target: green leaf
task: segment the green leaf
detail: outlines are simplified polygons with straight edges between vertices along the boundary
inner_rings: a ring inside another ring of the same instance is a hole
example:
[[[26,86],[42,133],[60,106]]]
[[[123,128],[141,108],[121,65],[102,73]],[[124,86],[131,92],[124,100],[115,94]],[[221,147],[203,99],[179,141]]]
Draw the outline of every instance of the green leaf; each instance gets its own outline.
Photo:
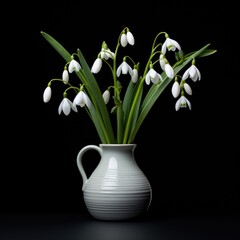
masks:
[[[105,130],[108,138],[109,138],[109,143],[113,143],[115,140],[113,132],[113,130],[108,111],[106,105],[103,100],[102,93],[96,80],[90,69],[88,64],[85,59],[80,49],[78,49],[78,53],[79,59],[81,65],[84,70],[85,76],[86,74],[87,83],[85,86],[93,101],[97,111],[97,119],[102,122],[102,126]]]
[[[51,36],[45,32],[41,31],[42,36],[46,39],[55,50],[68,62],[71,60],[71,54],[57,41]]]
[[[217,52],[217,50],[212,49],[210,50],[206,50],[198,55],[199,59],[201,57],[203,57],[209,56]]]

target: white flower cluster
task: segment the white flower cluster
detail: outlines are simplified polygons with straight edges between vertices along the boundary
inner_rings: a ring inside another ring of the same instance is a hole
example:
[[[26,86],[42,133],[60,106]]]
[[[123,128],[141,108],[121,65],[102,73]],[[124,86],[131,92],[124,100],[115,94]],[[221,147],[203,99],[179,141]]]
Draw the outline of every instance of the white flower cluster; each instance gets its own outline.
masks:
[[[69,115],[71,109],[76,112],[78,111],[77,106],[79,106],[84,107],[85,105],[89,108],[91,105],[91,101],[87,94],[80,88],[79,92],[76,95],[73,101],[73,102],[67,98],[67,95],[66,90],[63,95],[64,96],[58,108],[58,112],[60,115],[62,111],[65,115]],[[81,68],[81,66],[76,60],[72,59],[68,65],[68,71],[66,67],[66,65],[62,74],[62,79],[55,79],[58,80],[62,80],[65,85],[69,82],[69,73],[73,73],[75,71],[79,71]],[[48,102],[51,98],[52,93],[51,84],[51,80],[48,85],[44,91],[43,97],[44,103]]]
[[[199,70],[198,69],[195,65],[193,59],[192,64],[184,73],[181,80],[180,85],[178,81],[176,76],[176,80],[172,86],[172,95],[176,98],[181,94],[180,98],[177,101],[175,105],[175,108],[177,112],[180,108],[181,107],[186,107],[188,106],[190,110],[191,108],[191,104],[189,100],[184,96],[184,90],[187,94],[192,95],[192,90],[189,84],[184,81],[188,78],[190,78],[195,82],[201,79],[201,75]]]
[[[195,59],[193,59],[190,67],[184,72],[182,76],[175,75],[173,67],[170,64],[166,57],[167,51],[182,51],[179,43],[173,39],[169,38],[168,34],[165,33],[165,40],[162,45],[158,61],[163,72],[164,71],[168,78],[172,79],[175,77],[171,90],[172,94],[174,98],[180,97],[176,102],[175,107],[176,111],[183,107],[191,109],[191,102],[185,97],[185,93],[192,96],[192,91],[190,85],[186,81],[188,77],[195,82],[201,79],[201,75],[198,69],[195,65]],[[67,89],[63,95],[63,99],[58,108],[58,114],[63,113],[68,116],[72,109],[73,111],[77,112],[77,106],[84,107],[84,106],[91,107],[91,101],[84,89],[83,85],[78,88],[74,87],[68,87],[77,90],[73,102],[67,98]],[[53,80],[57,80],[61,81],[65,84],[69,84],[69,73],[78,72],[82,68],[78,61],[76,61],[72,55],[71,61],[66,64],[63,71],[61,79],[52,79],[48,84],[43,94],[43,100],[46,104],[50,100],[52,95],[51,84]],[[91,68],[91,72],[95,74],[99,73],[103,65],[103,61],[107,61],[109,59],[115,59],[115,53],[110,50],[105,42],[103,42],[101,50]],[[133,83],[137,82],[139,78],[138,65],[136,64],[132,67],[127,61],[127,57],[124,57],[122,63],[117,68],[115,74],[118,79],[121,74],[129,74]],[[145,84],[150,85],[150,83],[157,84],[163,81],[162,75],[154,68],[154,64],[150,63],[148,69],[145,75],[141,76],[145,79]],[[124,47],[135,44],[135,40],[133,35],[127,27],[122,33],[120,39],[120,45]],[[110,87],[102,93],[105,104],[109,103],[110,95]]]
[[[201,75],[199,70],[195,65],[195,60],[193,60],[191,66],[187,69],[183,75],[180,84],[178,81],[178,77],[176,77],[174,83],[172,87],[172,95],[176,98],[181,94],[180,98],[176,101],[175,108],[177,112],[181,107],[186,107],[188,106],[191,110],[191,104],[189,100],[184,96],[184,90],[187,94],[192,95],[192,91],[190,85],[184,81],[189,77],[195,82],[201,79]],[[172,67],[169,63],[165,56],[167,51],[172,51],[181,50],[181,46],[179,44],[176,40],[172,39],[166,34],[166,39],[162,46],[159,61],[161,68],[166,74],[169,78],[174,79],[174,71]],[[122,62],[117,69],[116,75],[119,77],[121,73],[124,74],[130,74],[132,82],[136,83],[138,79],[138,71],[136,67],[132,68],[126,61],[125,57]],[[115,54],[108,48],[103,47],[101,51],[100,56],[95,60],[93,65],[91,69],[92,73],[97,73],[101,70],[102,66],[102,59],[114,58]],[[157,84],[163,80],[161,75],[153,68],[152,64],[150,64],[150,68],[145,77],[145,81],[148,86],[150,83]],[[133,35],[128,29],[126,34],[125,31],[121,36],[120,42],[122,47],[126,47],[127,44],[134,45],[135,41]],[[103,95],[105,103],[108,103],[110,96],[110,92],[108,88]]]

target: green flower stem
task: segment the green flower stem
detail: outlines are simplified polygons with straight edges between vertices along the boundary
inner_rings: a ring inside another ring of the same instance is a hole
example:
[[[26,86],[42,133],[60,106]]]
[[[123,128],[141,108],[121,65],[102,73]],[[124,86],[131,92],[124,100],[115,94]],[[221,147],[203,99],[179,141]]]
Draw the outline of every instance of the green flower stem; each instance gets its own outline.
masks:
[[[117,143],[121,143],[122,142],[123,134],[123,115],[122,105],[121,101],[120,94],[119,86],[117,82],[117,78],[116,74],[117,70],[116,62],[118,50],[120,46],[120,36],[122,35],[119,35],[118,41],[115,50],[115,55],[113,59],[113,67],[112,72],[114,87],[114,96],[120,103],[119,105],[118,103],[116,114],[117,128],[116,139]]]
[[[155,46],[157,39],[161,34],[165,34],[166,36],[166,32],[159,32],[154,39],[152,46],[152,52],[154,52],[157,47],[161,45],[162,44],[158,44],[157,46]]]

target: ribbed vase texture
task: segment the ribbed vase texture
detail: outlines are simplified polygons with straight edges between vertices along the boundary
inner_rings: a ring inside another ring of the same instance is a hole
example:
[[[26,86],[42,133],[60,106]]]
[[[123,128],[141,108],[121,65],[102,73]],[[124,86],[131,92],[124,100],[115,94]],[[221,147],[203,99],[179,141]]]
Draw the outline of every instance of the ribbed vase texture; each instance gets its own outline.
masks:
[[[137,144],[100,144],[99,147],[94,145],[88,145],[79,152],[77,159],[79,169],[83,179],[83,193],[84,201],[89,212],[94,218],[104,220],[122,220],[136,217],[147,211],[150,204],[152,195],[150,183],[142,171],[137,164],[134,157],[134,150]],[[85,152],[92,149],[98,151],[101,157],[100,162],[88,179],[87,177],[82,164],[82,157]]]

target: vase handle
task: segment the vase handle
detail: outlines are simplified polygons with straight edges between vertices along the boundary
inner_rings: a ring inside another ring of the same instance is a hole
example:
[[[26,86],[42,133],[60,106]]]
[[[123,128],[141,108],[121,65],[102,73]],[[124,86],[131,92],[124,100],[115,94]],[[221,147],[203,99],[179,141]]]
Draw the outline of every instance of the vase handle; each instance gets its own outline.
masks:
[[[98,151],[101,156],[101,148],[95,145],[88,145],[84,147],[79,151],[79,152],[77,156],[77,165],[83,180],[82,190],[84,190],[85,187],[87,183],[88,179],[85,171],[83,167],[82,161],[84,153],[89,150],[94,150]]]

